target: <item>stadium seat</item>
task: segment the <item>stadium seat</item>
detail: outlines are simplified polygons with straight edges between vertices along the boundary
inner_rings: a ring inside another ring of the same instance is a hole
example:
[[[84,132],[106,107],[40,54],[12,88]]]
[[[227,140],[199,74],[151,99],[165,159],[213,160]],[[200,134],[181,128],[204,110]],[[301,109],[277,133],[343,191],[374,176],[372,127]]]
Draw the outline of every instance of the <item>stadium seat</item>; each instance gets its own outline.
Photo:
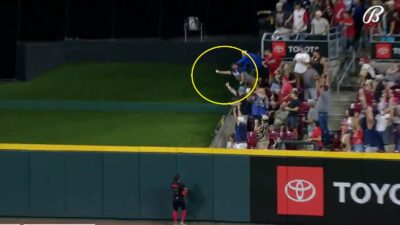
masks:
[[[203,39],[203,23],[201,23],[199,18],[197,17],[192,16],[190,17],[189,17],[184,20],[184,28],[185,42],[187,42],[188,38],[188,31],[193,32],[200,32],[200,40],[202,43]]]

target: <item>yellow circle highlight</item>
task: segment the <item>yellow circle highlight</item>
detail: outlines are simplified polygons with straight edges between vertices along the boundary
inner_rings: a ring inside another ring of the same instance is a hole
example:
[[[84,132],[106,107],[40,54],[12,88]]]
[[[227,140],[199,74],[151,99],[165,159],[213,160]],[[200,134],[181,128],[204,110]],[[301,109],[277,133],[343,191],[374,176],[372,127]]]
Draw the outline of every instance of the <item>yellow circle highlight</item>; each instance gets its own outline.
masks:
[[[211,103],[219,105],[233,105],[238,103],[244,100],[250,96],[253,93],[257,86],[258,81],[259,73],[257,66],[257,65],[252,57],[245,51],[239,48],[234,46],[225,45],[222,45],[218,46],[212,47],[206,50],[198,56],[192,66],[191,73],[191,81],[193,86],[195,90],[202,98]],[[256,77],[255,82],[251,90],[247,95],[240,99],[232,102],[222,102],[214,101],[208,98],[201,93],[196,86],[195,82],[194,81],[194,70],[197,63],[205,54],[216,49],[222,49],[220,48],[224,48],[233,49],[239,51],[247,56],[251,60],[254,65],[256,72]]]

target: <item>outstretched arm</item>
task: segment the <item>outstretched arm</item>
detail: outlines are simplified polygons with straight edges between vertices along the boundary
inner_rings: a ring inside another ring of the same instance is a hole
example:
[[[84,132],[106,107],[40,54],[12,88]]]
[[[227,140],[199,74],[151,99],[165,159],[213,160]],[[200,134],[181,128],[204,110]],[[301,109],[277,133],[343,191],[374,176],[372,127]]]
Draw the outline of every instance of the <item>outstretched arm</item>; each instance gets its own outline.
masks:
[[[231,75],[231,71],[226,71],[217,70],[215,71],[217,74],[226,75]]]
[[[265,14],[269,14],[272,12],[269,10],[261,10],[257,12],[257,16]]]
[[[229,82],[228,81],[225,85],[230,92],[235,96],[238,96],[238,94],[236,90],[230,86]]]
[[[327,74],[328,72],[328,62],[326,58],[324,57],[321,58],[321,63],[323,66],[323,74]]]

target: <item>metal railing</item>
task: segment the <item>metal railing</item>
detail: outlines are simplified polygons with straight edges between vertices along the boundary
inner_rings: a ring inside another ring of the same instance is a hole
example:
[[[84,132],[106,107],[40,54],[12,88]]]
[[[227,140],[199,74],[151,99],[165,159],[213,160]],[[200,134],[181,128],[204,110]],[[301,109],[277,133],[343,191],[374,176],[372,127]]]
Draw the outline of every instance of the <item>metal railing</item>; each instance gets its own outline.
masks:
[[[387,43],[385,42],[392,43],[400,43],[400,34],[392,35],[378,34],[370,34],[370,40],[369,38],[370,43]]]
[[[356,54],[354,51],[351,53],[351,57],[350,61],[347,61],[348,57],[347,56],[344,60],[345,64],[344,62],[343,72],[340,72],[339,70],[339,76],[337,77],[337,81],[336,85],[337,85],[336,89],[337,93],[340,93],[340,88],[344,80],[348,75],[351,69],[354,68],[356,60]]]
[[[263,34],[261,42],[261,54],[265,49],[265,43],[268,42],[280,41],[289,42],[293,42],[297,45],[303,45],[307,46],[307,44],[313,43],[317,43],[322,45],[326,45],[328,51],[326,56],[330,59],[338,58],[342,51],[343,47],[343,40],[342,29],[339,27],[332,27],[327,35],[316,35],[308,33],[295,33],[289,29],[282,28],[278,28],[274,33],[269,33],[267,32]]]
[[[371,57],[375,60],[373,61],[388,62],[395,62],[397,63],[400,59],[400,35],[398,34],[394,35],[374,34],[370,34],[369,39],[369,43],[371,47],[371,53],[370,51]],[[377,45],[381,45],[381,47],[385,44],[386,48],[390,48],[389,51],[384,51],[384,53],[389,54],[385,57],[382,57],[382,54],[377,48],[381,48]],[[379,58],[378,53],[380,53],[381,55]]]

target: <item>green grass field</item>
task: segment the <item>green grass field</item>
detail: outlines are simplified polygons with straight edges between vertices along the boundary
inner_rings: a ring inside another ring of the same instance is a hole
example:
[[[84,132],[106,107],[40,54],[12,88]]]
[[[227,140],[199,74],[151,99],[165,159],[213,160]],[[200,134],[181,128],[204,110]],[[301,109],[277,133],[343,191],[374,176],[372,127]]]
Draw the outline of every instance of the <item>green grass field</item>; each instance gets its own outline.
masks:
[[[41,75],[37,78],[31,81],[22,83],[9,83],[1,85],[0,92],[0,99],[24,99],[73,100],[108,101],[135,101],[158,102],[206,102],[194,91],[190,78],[190,71],[191,67],[188,65],[170,64],[139,64],[117,63],[84,63],[82,64],[70,64],[62,66]],[[230,77],[219,76],[214,73],[217,66],[213,65],[198,64],[195,75],[196,84],[207,97],[229,101],[230,95],[224,87],[225,82],[230,80]]]
[[[0,142],[5,143],[31,143],[64,144],[107,145],[159,146],[184,146],[201,147],[208,146],[212,139],[213,131],[221,115],[213,114],[155,113],[129,113],[107,112],[42,111],[0,110],[0,123],[2,128],[0,132]]]
[[[35,109],[12,109],[0,108],[0,142],[7,143],[30,143],[112,145],[165,146],[183,146],[204,147],[209,145],[213,137],[214,130],[222,113],[182,113],[178,110],[174,112],[122,112],[83,111],[63,109],[52,110],[48,109],[39,110]],[[0,88],[0,100],[21,100],[28,101],[47,100],[58,101],[60,106],[66,100],[70,100],[95,103],[97,101],[122,102],[158,102],[166,104],[171,103],[206,103],[194,92],[190,79],[190,65],[162,64],[86,63],[61,66],[45,73],[32,81],[27,82],[2,84]],[[213,73],[217,66],[209,65],[199,65],[196,75],[196,81],[208,97],[218,100],[229,100],[229,95],[223,85],[231,77],[219,77]]]

